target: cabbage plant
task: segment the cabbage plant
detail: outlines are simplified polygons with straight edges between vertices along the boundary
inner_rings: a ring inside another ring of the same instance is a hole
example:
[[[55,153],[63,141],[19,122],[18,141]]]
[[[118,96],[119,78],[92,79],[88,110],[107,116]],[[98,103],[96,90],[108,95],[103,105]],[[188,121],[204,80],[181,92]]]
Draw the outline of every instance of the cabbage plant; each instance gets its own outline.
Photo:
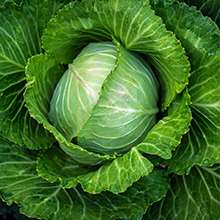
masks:
[[[220,196],[219,175],[220,165],[220,34],[220,3],[216,0],[187,1],[165,0],[91,0],[78,1],[57,0],[19,0],[15,1],[0,1],[0,184],[0,198],[9,205],[16,203],[20,208],[20,212],[31,218],[68,220],[125,219],[219,219]]]

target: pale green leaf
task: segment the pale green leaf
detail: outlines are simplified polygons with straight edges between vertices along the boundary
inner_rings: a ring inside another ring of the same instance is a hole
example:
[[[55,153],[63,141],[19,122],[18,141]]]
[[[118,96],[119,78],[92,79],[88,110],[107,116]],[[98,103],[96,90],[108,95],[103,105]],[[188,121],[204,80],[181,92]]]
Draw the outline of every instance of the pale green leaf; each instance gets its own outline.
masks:
[[[127,152],[131,147],[135,146],[143,140],[148,132],[156,122],[156,115],[159,111],[157,106],[158,98],[158,82],[148,64],[135,54],[128,51],[121,44],[117,44],[117,50],[118,50],[116,67],[108,77],[104,84],[103,83],[101,94],[97,103],[93,109],[90,117],[77,136],[77,141],[79,145],[88,150],[102,154],[110,154]]]
[[[79,176],[78,180],[81,184],[84,191],[94,194],[99,193],[103,191],[109,191],[115,193],[119,193],[123,192],[130,186],[135,182],[140,179],[141,176],[147,176],[153,169],[153,164],[139,153],[134,147],[130,151],[122,156],[117,158],[111,162],[101,166],[97,171],[91,172],[83,176]]]
[[[77,135],[91,115],[94,107],[100,95],[102,85],[115,66],[116,58],[116,50],[115,45],[111,42],[101,42],[97,43],[91,43],[82,50],[72,64],[69,64],[68,68],[59,81],[54,91],[50,104],[50,110],[48,114],[49,119],[52,123],[64,136],[67,140],[71,141]]]
[[[157,155],[165,159],[171,158],[172,154],[171,152],[175,150],[180,143],[183,135],[189,131],[189,128],[192,117],[191,115],[191,111],[189,106],[190,102],[190,98],[188,92],[184,90],[183,94],[178,95],[172,104],[169,109],[169,115],[160,120],[150,131],[142,142],[136,148],[141,151],[153,155]],[[175,109],[172,112],[171,109]]]

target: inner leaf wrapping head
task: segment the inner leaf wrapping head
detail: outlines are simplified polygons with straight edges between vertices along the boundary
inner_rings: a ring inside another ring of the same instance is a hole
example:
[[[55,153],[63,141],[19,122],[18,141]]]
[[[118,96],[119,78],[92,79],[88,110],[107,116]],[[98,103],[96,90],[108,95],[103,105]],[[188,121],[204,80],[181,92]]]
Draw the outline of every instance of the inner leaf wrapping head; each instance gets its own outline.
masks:
[[[91,43],[85,47],[65,72],[58,83],[51,101],[50,107],[49,118],[52,123],[63,135],[67,140],[71,141],[75,137],[79,145],[88,150],[96,153],[105,154],[123,153],[142,141],[148,132],[156,122],[156,115],[158,111],[157,105],[158,99],[158,83],[153,73],[147,63],[140,57],[124,48],[119,43],[117,46],[111,42],[105,42],[99,43]]]

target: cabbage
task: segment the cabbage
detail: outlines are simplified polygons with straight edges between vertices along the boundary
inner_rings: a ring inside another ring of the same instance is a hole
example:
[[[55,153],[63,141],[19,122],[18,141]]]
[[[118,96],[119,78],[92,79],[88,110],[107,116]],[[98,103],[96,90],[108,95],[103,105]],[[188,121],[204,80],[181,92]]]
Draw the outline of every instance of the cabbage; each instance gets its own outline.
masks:
[[[139,143],[145,138],[146,134],[156,122],[156,115],[158,112],[157,104],[158,100],[158,84],[156,79],[146,63],[141,58],[136,56],[125,49],[121,45],[121,50],[120,57],[116,58],[116,48],[114,44],[110,42],[105,42],[101,43],[91,43],[87,46],[82,51],[68,68],[59,81],[55,89],[50,105],[49,119],[58,130],[70,141],[76,137],[79,145],[88,150],[102,154],[106,154],[123,153]]]
[[[0,1],[0,104],[0,198],[9,205],[17,203],[22,213],[29,217],[41,219],[136,219],[190,219],[218,219],[220,215],[218,209],[220,202],[219,196],[220,130],[220,44],[219,17],[220,4],[217,0],[179,2],[175,0],[120,0],[87,0],[81,1],[39,0]]]

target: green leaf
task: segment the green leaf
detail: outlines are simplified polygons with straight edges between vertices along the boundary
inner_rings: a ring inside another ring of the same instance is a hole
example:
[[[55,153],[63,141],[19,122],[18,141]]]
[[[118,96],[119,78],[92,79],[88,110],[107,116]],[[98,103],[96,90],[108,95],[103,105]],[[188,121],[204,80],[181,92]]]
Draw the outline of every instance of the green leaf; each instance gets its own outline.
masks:
[[[61,62],[69,64],[84,46],[93,41],[105,41],[110,40],[113,35],[127,49],[147,54],[157,70],[161,83],[162,109],[165,109],[171,102],[177,93],[181,92],[188,82],[189,72],[189,64],[183,48],[172,33],[166,30],[160,18],[154,14],[154,11],[150,9],[149,1],[143,0],[137,2],[136,0],[123,1],[107,0],[98,1],[86,0],[88,1],[76,2],[71,3],[62,10],[60,10],[56,18],[52,19],[43,37],[43,45],[47,52],[52,54]]]
[[[25,92],[24,96],[26,104],[26,106],[29,110],[30,115],[38,121],[38,123],[43,124],[43,122],[49,120],[47,115],[50,107],[49,104],[56,84],[58,80],[62,74],[62,71],[58,63],[51,57],[40,54],[41,55],[36,55],[29,59],[28,64],[26,68],[26,77],[27,83]],[[50,133],[50,139],[48,140],[52,143],[55,141],[53,136]],[[41,138],[47,138],[42,136]]]
[[[207,16],[213,19],[213,20],[220,28],[220,1],[218,0],[183,0],[190,6],[196,6],[197,10],[199,10],[204,14],[202,15]]]
[[[36,166],[36,160],[35,162],[36,153],[27,149],[19,147],[1,138],[0,141],[0,194],[4,201],[8,203],[16,202],[21,207],[20,212],[30,217],[54,220],[57,219],[63,219],[67,220],[78,219],[86,220],[87,219],[93,220],[100,219],[115,219],[119,218],[132,219],[141,219],[146,210],[146,208],[154,202],[159,200],[163,197],[169,185],[169,181],[163,170],[157,169],[149,175],[144,177],[137,182],[124,193],[116,195],[108,192],[93,195],[86,193],[79,187],[67,190],[62,188],[59,182],[50,183],[38,176],[35,170]]]
[[[130,186],[135,182],[142,176],[147,175],[153,170],[153,164],[139,153],[134,147],[129,152],[125,154],[121,157],[119,157],[114,160],[113,161],[101,166],[97,171],[91,172],[83,176],[79,176],[78,179],[82,186],[84,191],[94,194],[100,193],[101,191],[105,191],[107,190],[114,193],[119,193],[123,192]]]
[[[172,155],[171,151],[175,150],[178,145],[180,144],[182,136],[189,131],[189,128],[192,117],[191,115],[191,111],[189,106],[190,102],[190,97],[187,91],[185,91],[181,94],[179,94],[173,102],[169,109],[169,115],[160,120],[149,132],[143,142],[136,146],[137,149],[145,153],[153,155],[157,155],[165,159],[169,159]],[[172,108],[172,113],[171,111]]]
[[[219,163],[220,159],[219,151],[220,147],[219,145],[220,139],[220,132],[214,133],[213,131],[216,127],[213,126],[208,119],[201,118],[200,115],[193,114],[193,120],[191,124],[191,129],[189,133],[183,137],[183,139],[180,145],[177,149],[173,154],[172,159],[164,162],[164,163],[168,164],[170,168],[170,172],[174,172],[181,175],[189,173],[191,168],[195,165],[210,166],[216,163]]]
[[[75,161],[68,155],[61,151],[58,147],[54,146],[54,147],[40,153],[38,157],[38,163],[37,170],[39,175],[43,178],[53,183],[58,179],[61,181],[61,186],[64,188],[70,188],[75,187],[79,182],[82,186],[83,190],[89,193],[93,194],[97,194],[103,191],[109,191],[115,193],[119,193],[123,192],[130,186],[135,182],[145,175],[147,176],[153,169],[153,165],[134,148],[133,148],[127,153],[121,157],[117,158],[111,162],[105,164],[100,167],[98,166],[89,166],[81,165]]]
[[[63,135],[67,140],[71,141],[77,135],[91,115],[94,107],[98,100],[103,82],[105,81],[107,77],[114,68],[116,60],[116,50],[115,45],[111,42],[100,42],[98,43],[91,43],[84,48],[73,62],[68,68],[59,81],[53,94],[50,105],[49,119],[53,124]]]
[[[58,179],[62,182],[61,183],[62,187],[66,188],[70,188],[75,187],[78,183],[76,178],[80,175],[86,174],[97,169],[96,167],[88,166],[83,166],[81,165],[68,155],[61,150],[56,146],[53,146],[53,147],[47,150],[41,151],[39,155],[38,154],[37,165],[37,170],[39,175],[43,178],[53,183],[54,182]]]
[[[1,102],[0,111],[0,128],[1,135],[20,145],[25,145],[33,149],[45,148],[49,146],[51,141],[51,138],[47,132],[34,120],[30,117],[26,108],[24,107],[23,94],[26,82],[24,73],[26,64],[29,57],[33,55],[41,52],[41,37],[48,21],[62,5],[57,3],[56,1],[40,1],[34,0],[33,2],[25,1],[20,7],[12,3],[8,4],[5,9],[0,12],[0,44],[5,46],[0,46],[0,104]]]
[[[80,163],[95,165],[103,161],[110,160],[116,157],[114,156],[103,156],[89,152],[79,146],[72,143],[67,140],[48,120],[48,114],[50,106],[50,101],[54,91],[54,89],[60,78],[62,74],[62,72],[57,62],[53,57],[46,55],[40,54],[30,58],[27,67],[26,76],[28,81],[24,96],[25,97],[26,105],[32,117],[37,120],[38,123],[43,124],[44,128],[48,131],[53,134],[58,141],[61,147],[67,154],[71,155],[74,159]]]
[[[157,101],[158,103],[158,82],[148,64],[135,54],[127,50],[120,44],[116,42],[118,51],[116,67],[104,82],[98,102],[93,109],[90,117],[78,134],[77,139],[78,144],[87,150],[104,154],[124,153],[131,149],[131,147],[135,146],[143,140],[148,132],[156,122],[156,115],[158,112]]]
[[[219,164],[209,168],[195,166],[191,171],[189,176],[184,175],[182,176],[178,176],[173,174],[171,178],[171,185],[169,190],[165,198],[161,201],[152,205],[148,210],[146,215],[144,216],[143,220],[159,220],[163,219],[169,220],[178,219],[209,220],[219,219],[220,213],[220,183],[220,166]]]
[[[165,9],[165,12],[162,4],[155,5],[156,13],[161,16],[166,25],[167,28],[173,31],[186,49],[192,69],[189,86],[189,92],[192,102],[191,106],[193,119],[190,131],[184,138],[181,144],[175,152],[171,160],[164,163],[171,165],[170,166],[170,170],[179,174],[188,173],[191,167],[195,164],[206,166],[220,162],[220,157],[219,153],[220,149],[220,83],[220,31],[211,19],[203,16],[200,12],[195,10],[195,7],[188,7],[187,5],[180,3],[174,3],[170,6]]]
[[[13,219],[26,220],[36,220],[38,219],[29,218],[26,216],[22,214],[20,214],[19,209],[19,207],[15,204],[13,204],[9,206],[0,199],[0,216],[1,220]]]

